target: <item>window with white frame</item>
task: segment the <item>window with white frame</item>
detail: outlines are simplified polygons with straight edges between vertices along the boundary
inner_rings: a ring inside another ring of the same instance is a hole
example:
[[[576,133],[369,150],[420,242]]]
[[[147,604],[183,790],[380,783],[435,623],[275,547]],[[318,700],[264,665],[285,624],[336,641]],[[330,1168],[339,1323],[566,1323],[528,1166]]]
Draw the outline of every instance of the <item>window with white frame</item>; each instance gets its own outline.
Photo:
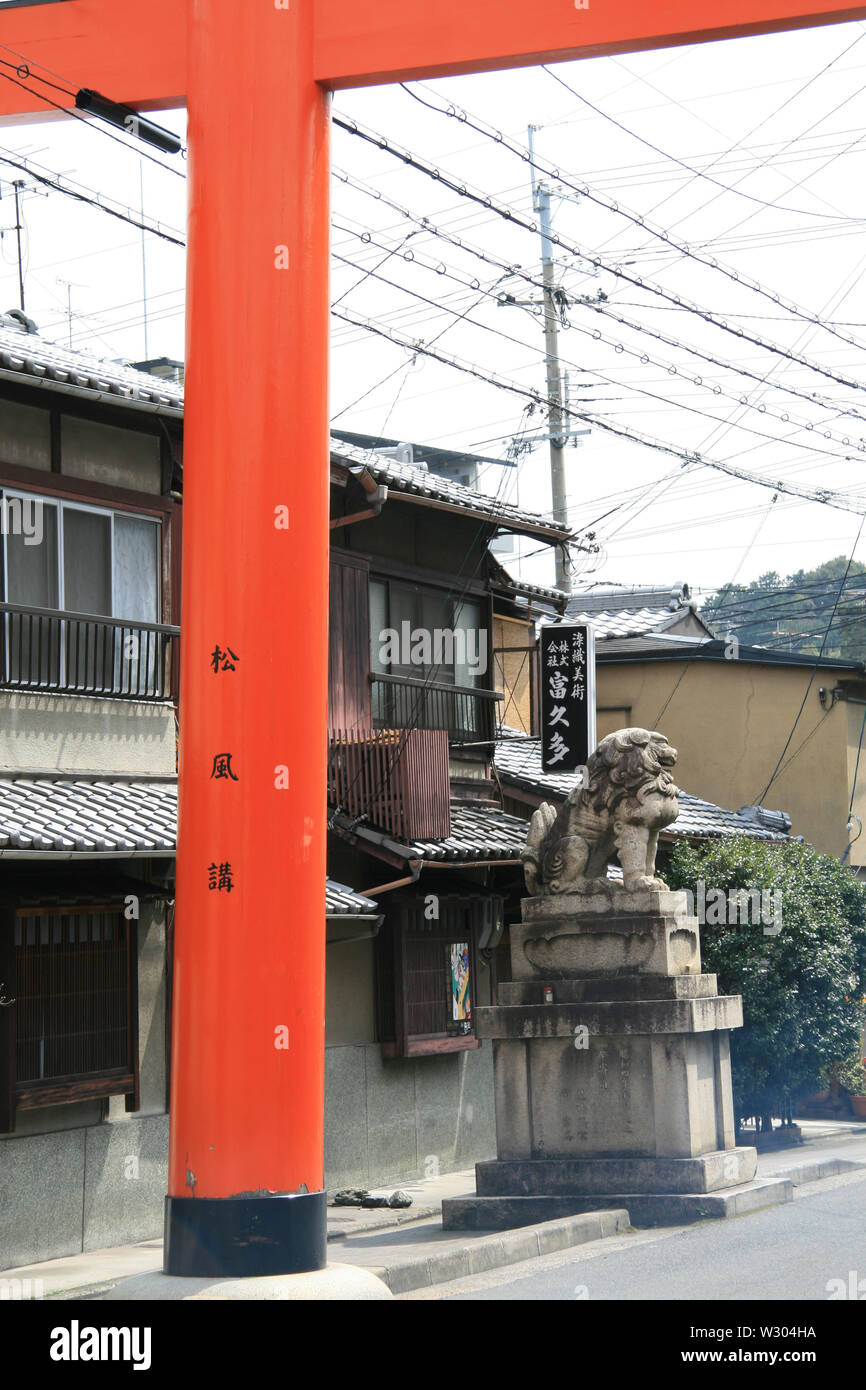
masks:
[[[6,603],[23,611],[5,613],[5,677],[29,685],[121,690],[132,680],[142,677],[137,624],[151,624],[159,622],[161,523],[154,517],[3,488],[3,578]],[[29,614],[26,610],[33,609],[124,620],[124,627]],[[158,658],[155,638],[146,642],[145,665],[149,668]]]

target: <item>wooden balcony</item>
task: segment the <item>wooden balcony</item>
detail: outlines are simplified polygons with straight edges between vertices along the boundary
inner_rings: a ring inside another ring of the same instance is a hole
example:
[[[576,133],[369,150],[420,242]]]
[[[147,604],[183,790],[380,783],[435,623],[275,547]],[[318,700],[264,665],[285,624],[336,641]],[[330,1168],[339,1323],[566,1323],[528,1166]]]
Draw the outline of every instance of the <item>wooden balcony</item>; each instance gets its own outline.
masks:
[[[328,768],[328,802],[352,818],[364,816],[367,823],[403,841],[446,838],[451,832],[448,741],[448,731],[412,728],[351,731],[332,730],[329,737]]]

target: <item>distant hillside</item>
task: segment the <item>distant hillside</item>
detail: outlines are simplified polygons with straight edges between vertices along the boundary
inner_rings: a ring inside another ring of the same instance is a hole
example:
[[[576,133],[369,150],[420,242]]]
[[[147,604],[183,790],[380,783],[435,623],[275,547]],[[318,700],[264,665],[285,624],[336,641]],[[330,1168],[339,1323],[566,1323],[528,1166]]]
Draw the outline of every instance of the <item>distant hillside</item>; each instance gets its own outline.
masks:
[[[732,586],[719,592],[701,608],[701,617],[721,635],[735,634],[741,643],[766,646],[775,650],[812,655],[820,653],[831,615],[833,620],[823,651],[824,656],[866,661],[866,566],[854,563],[845,579],[848,560],[843,555],[809,571],[799,571],[784,578],[771,571],[746,586]]]

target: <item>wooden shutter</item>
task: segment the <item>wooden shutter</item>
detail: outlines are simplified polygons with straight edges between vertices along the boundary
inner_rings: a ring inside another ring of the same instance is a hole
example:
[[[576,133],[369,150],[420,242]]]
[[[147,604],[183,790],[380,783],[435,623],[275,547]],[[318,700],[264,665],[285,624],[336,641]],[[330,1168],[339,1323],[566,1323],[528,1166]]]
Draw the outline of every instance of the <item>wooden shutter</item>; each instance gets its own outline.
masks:
[[[355,730],[371,728],[369,581],[369,567],[367,562],[348,553],[332,550],[330,559],[328,724],[330,729]]]

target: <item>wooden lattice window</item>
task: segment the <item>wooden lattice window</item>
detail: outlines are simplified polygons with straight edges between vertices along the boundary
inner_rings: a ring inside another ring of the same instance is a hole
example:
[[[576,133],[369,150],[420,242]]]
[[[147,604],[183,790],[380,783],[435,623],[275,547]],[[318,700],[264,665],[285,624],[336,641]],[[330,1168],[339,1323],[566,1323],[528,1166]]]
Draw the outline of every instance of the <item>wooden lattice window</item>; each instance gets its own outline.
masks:
[[[431,896],[393,902],[386,925],[377,940],[378,966],[378,1031],[384,1055],[410,1057],[480,1047],[473,1028],[477,983],[477,944],[482,931],[503,908],[499,897],[474,895],[452,895],[434,897],[436,916],[431,915]]]
[[[127,1096],[127,1109],[138,1109],[137,961],[135,921],[126,919],[121,905],[90,905],[81,907],[21,908],[5,911],[0,929],[6,941],[0,951],[5,997],[11,1001],[2,1009],[0,1048],[6,1055],[0,1070],[0,1097],[6,1080],[7,1103],[0,1108],[0,1124],[14,1125],[14,1110],[121,1094]]]

